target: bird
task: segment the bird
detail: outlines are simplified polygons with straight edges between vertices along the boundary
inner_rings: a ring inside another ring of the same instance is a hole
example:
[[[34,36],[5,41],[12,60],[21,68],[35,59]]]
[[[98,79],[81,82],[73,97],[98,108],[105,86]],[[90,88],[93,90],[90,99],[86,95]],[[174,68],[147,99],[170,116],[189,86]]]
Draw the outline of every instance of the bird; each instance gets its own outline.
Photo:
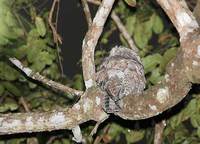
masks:
[[[106,94],[103,99],[103,108],[105,112],[110,113],[114,113],[120,111],[123,103],[121,103],[122,99],[127,96],[138,96],[144,91],[146,83],[145,75],[143,66],[140,58],[138,54],[134,50],[127,48],[123,46],[116,46],[111,49],[111,50],[108,57],[106,57],[100,65],[96,73],[96,80],[97,84],[102,90],[106,92]]]

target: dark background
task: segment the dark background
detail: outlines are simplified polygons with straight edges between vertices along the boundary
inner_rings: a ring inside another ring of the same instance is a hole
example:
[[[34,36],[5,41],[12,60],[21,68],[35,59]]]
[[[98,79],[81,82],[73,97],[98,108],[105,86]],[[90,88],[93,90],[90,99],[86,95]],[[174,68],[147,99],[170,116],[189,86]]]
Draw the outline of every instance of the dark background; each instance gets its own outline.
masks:
[[[71,79],[75,74],[82,73],[81,62],[82,42],[86,33],[88,28],[87,25],[87,21],[86,21],[80,0],[60,0],[60,6],[58,24],[58,31],[60,35],[61,35],[63,39],[63,43],[61,46],[61,50],[62,50],[61,54],[63,58],[63,64],[64,74]],[[114,32],[113,33],[109,39],[109,43],[105,45],[101,44],[97,45],[96,49],[103,49],[115,46],[115,45],[119,45],[119,43],[118,30]],[[88,3],[92,17],[92,19],[95,15],[98,8],[98,7],[92,4]],[[104,30],[109,29],[108,25],[105,25],[105,26]]]
[[[64,73],[69,77],[71,77],[77,73],[79,73],[81,64],[80,60],[81,56],[81,51],[82,41],[86,32],[87,28],[87,24],[85,18],[83,14],[82,8],[79,2],[81,2],[78,0],[61,0],[60,3],[60,7],[58,25],[58,31],[62,37],[63,39],[63,43],[61,47],[62,52],[61,53],[61,54],[63,58],[63,65]]]

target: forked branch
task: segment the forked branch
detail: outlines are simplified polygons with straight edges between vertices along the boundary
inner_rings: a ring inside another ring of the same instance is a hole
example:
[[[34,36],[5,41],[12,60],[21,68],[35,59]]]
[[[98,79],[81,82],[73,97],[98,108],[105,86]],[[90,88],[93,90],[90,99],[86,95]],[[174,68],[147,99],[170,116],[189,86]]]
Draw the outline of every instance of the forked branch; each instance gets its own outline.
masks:
[[[85,85],[87,89],[91,87],[96,85],[95,78],[95,73],[94,54],[95,48],[97,44],[97,43],[102,32],[104,27],[104,25],[109,15],[115,0],[103,0],[94,18],[91,26],[86,34],[82,44],[82,62],[83,74]]]
[[[158,0],[159,3],[164,9],[176,27],[181,37],[181,46],[176,57],[168,64],[164,78],[160,83],[148,89],[140,96],[128,96],[123,99],[123,105],[122,110],[114,114],[126,119],[135,120],[148,118],[159,114],[180,102],[187,94],[191,88],[192,83],[200,83],[200,46],[199,27],[195,24],[197,23],[183,1],[175,0]],[[94,19],[91,27],[87,33],[83,43],[83,68],[84,78],[87,89],[78,102],[71,108],[62,111],[58,111],[42,113],[30,113],[8,114],[0,114],[0,134],[5,134],[25,132],[49,131],[57,129],[71,129],[76,126],[89,120],[101,121],[109,116],[102,110],[102,104],[105,93],[101,91],[98,87],[91,87],[95,85],[95,80],[94,73],[95,75],[94,58],[94,49],[113,4],[115,0],[103,0],[103,1]],[[31,73],[30,70],[20,66],[21,69],[26,73]],[[183,17],[190,21],[185,21]]]

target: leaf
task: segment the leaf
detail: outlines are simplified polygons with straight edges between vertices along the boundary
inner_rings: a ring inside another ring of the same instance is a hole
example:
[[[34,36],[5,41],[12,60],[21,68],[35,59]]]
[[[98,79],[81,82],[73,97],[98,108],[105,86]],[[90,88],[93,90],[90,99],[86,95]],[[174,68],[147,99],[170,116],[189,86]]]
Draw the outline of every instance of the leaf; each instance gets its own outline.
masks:
[[[152,21],[150,20],[147,21],[142,23],[138,22],[136,24],[134,32],[134,39],[138,47],[142,49],[145,48],[145,45],[146,47],[149,41],[152,36]]]
[[[125,0],[125,1],[129,6],[134,7],[136,6],[136,0]]]
[[[0,144],[6,144],[6,142],[2,140],[1,139]]]
[[[62,140],[62,144],[70,144],[70,143],[69,139],[63,138]]]
[[[30,46],[34,46],[32,45],[31,44],[31,43],[37,40],[38,40],[39,36],[39,32],[38,34],[37,29],[31,29],[28,34],[28,36],[27,41]]]
[[[36,62],[39,57],[39,55],[37,55],[47,48],[45,40],[41,39],[36,39],[32,40],[31,38],[27,45],[28,49],[27,47],[27,57],[29,62],[32,63],[33,63],[35,60]],[[34,38],[34,36],[32,37]]]
[[[59,70],[59,68],[57,64],[54,63],[49,66],[51,67],[46,68],[43,72],[44,75],[48,75],[50,79],[55,79],[53,80],[57,79],[55,80],[59,79],[60,75]]]
[[[37,87],[37,84],[30,81],[28,81],[28,85],[30,89],[33,89]]]
[[[161,76],[160,70],[161,69],[157,68],[153,70],[150,77],[149,76],[149,81],[153,84],[157,84],[159,82],[163,79],[163,76]]]
[[[18,96],[18,97],[22,95],[21,90],[20,92],[19,88],[15,87],[17,86],[15,85],[10,82],[4,82],[3,84],[5,88],[6,89],[11,93],[16,96]]]
[[[52,56],[47,52],[43,51],[39,53],[38,53],[36,58],[31,67],[31,69],[33,69],[35,71],[40,72],[44,69],[46,65],[51,65],[53,62]]]
[[[198,115],[193,115],[190,120],[191,123],[194,128],[196,128],[200,127],[200,116]]]
[[[196,127],[196,125],[195,125],[197,121],[196,120],[196,116],[194,114],[196,111],[197,103],[196,99],[192,99],[186,107],[178,114],[174,116],[170,119],[170,124],[173,129],[178,128],[176,127],[180,125],[178,124],[182,124],[180,123],[190,118],[191,117],[190,121],[191,120],[192,122],[190,123],[195,122],[193,123]]]
[[[123,46],[128,47],[129,47],[129,46],[127,42],[127,41],[121,33],[119,36],[121,42]]]
[[[179,113],[179,114],[175,116],[170,119],[170,127],[171,125],[172,129],[176,129],[179,125],[180,123],[181,125],[182,119],[182,114],[184,113]]]
[[[3,94],[5,89],[2,83],[0,83],[0,96],[2,96],[2,94]]]
[[[15,39],[18,38],[18,37],[23,35],[23,30],[21,28],[20,29],[16,20],[16,18],[11,11],[13,11],[12,7],[11,9],[11,3],[13,3],[9,0],[1,0],[0,3],[0,20],[1,18],[0,25],[0,45],[5,45],[11,43],[11,39]]]
[[[145,135],[145,131],[143,130],[130,130],[126,129],[125,136],[126,134],[126,139],[129,144],[137,142],[143,139]]]
[[[19,72],[15,70],[15,69],[11,67],[7,64],[3,62],[0,62],[0,79],[3,80],[13,81],[17,79],[19,75]]]
[[[42,101],[39,99],[32,99],[30,103],[31,103],[32,108],[38,108],[40,105],[41,107]]]
[[[15,49],[13,49],[14,56],[18,58],[19,59],[21,59],[25,57],[27,52],[27,46],[25,45],[23,45]]]
[[[182,111],[181,113],[183,113],[182,118],[183,121],[188,119],[192,116],[194,115],[197,110],[197,105],[198,107],[197,103],[198,104],[196,99],[192,99]]]
[[[45,101],[45,103],[42,103],[42,109],[45,111],[49,111],[53,105],[51,101]]]
[[[149,55],[143,58],[142,57],[142,61],[144,68],[145,73],[151,72],[152,70],[156,68],[156,66],[162,62],[163,58],[160,54],[156,54],[152,55]]]
[[[133,32],[134,33],[136,21],[136,15],[132,15],[126,18],[126,22],[125,26],[129,34],[132,36]]]
[[[166,66],[172,59],[173,58],[175,57],[177,52],[177,48],[173,47],[175,48],[171,48],[166,51],[163,56],[163,60],[160,67],[161,72],[163,72],[165,70]]]
[[[14,111],[18,109],[18,104],[17,106],[16,102],[10,99],[9,100],[8,102],[4,102],[4,103],[0,105],[0,111],[1,113],[9,111]]]
[[[162,32],[164,28],[164,25],[162,19],[160,18],[161,17],[156,14],[154,14],[152,15],[153,23],[152,29],[154,33],[158,34]]]
[[[171,48],[166,51],[163,56],[166,61],[168,62],[173,58],[175,57],[177,52],[177,48],[175,47],[173,48]]]
[[[200,139],[200,127],[198,127],[197,130],[197,135]]]
[[[46,29],[45,24],[42,18],[37,16],[35,19],[35,24],[38,32],[40,36],[44,37],[46,33]]]
[[[83,79],[82,75],[78,74],[76,76],[75,74],[73,86],[75,89],[82,90],[84,89]]]
[[[114,123],[113,122],[110,128],[109,129],[108,134],[111,138],[112,136],[112,139],[116,139],[117,136],[119,136],[119,134],[125,129],[123,128],[119,125]]]
[[[13,138],[8,140],[7,139],[6,144],[20,144],[25,143],[26,139],[24,138]]]

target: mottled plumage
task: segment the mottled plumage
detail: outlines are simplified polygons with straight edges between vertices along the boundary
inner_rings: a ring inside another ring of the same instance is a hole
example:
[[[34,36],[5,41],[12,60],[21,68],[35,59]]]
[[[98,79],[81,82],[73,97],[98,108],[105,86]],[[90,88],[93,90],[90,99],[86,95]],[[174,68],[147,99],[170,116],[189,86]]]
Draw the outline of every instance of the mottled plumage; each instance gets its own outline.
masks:
[[[130,95],[128,94],[136,95],[140,94],[144,89],[146,80],[145,79],[143,66],[139,57],[133,50],[123,47],[122,46],[118,47],[117,46],[113,48],[112,49],[110,53],[110,54],[103,62],[100,66],[97,72],[96,79],[97,82],[100,87],[107,92],[108,95],[105,98],[104,106],[103,107],[105,111],[109,113],[113,113],[120,110],[120,100],[125,96]]]

